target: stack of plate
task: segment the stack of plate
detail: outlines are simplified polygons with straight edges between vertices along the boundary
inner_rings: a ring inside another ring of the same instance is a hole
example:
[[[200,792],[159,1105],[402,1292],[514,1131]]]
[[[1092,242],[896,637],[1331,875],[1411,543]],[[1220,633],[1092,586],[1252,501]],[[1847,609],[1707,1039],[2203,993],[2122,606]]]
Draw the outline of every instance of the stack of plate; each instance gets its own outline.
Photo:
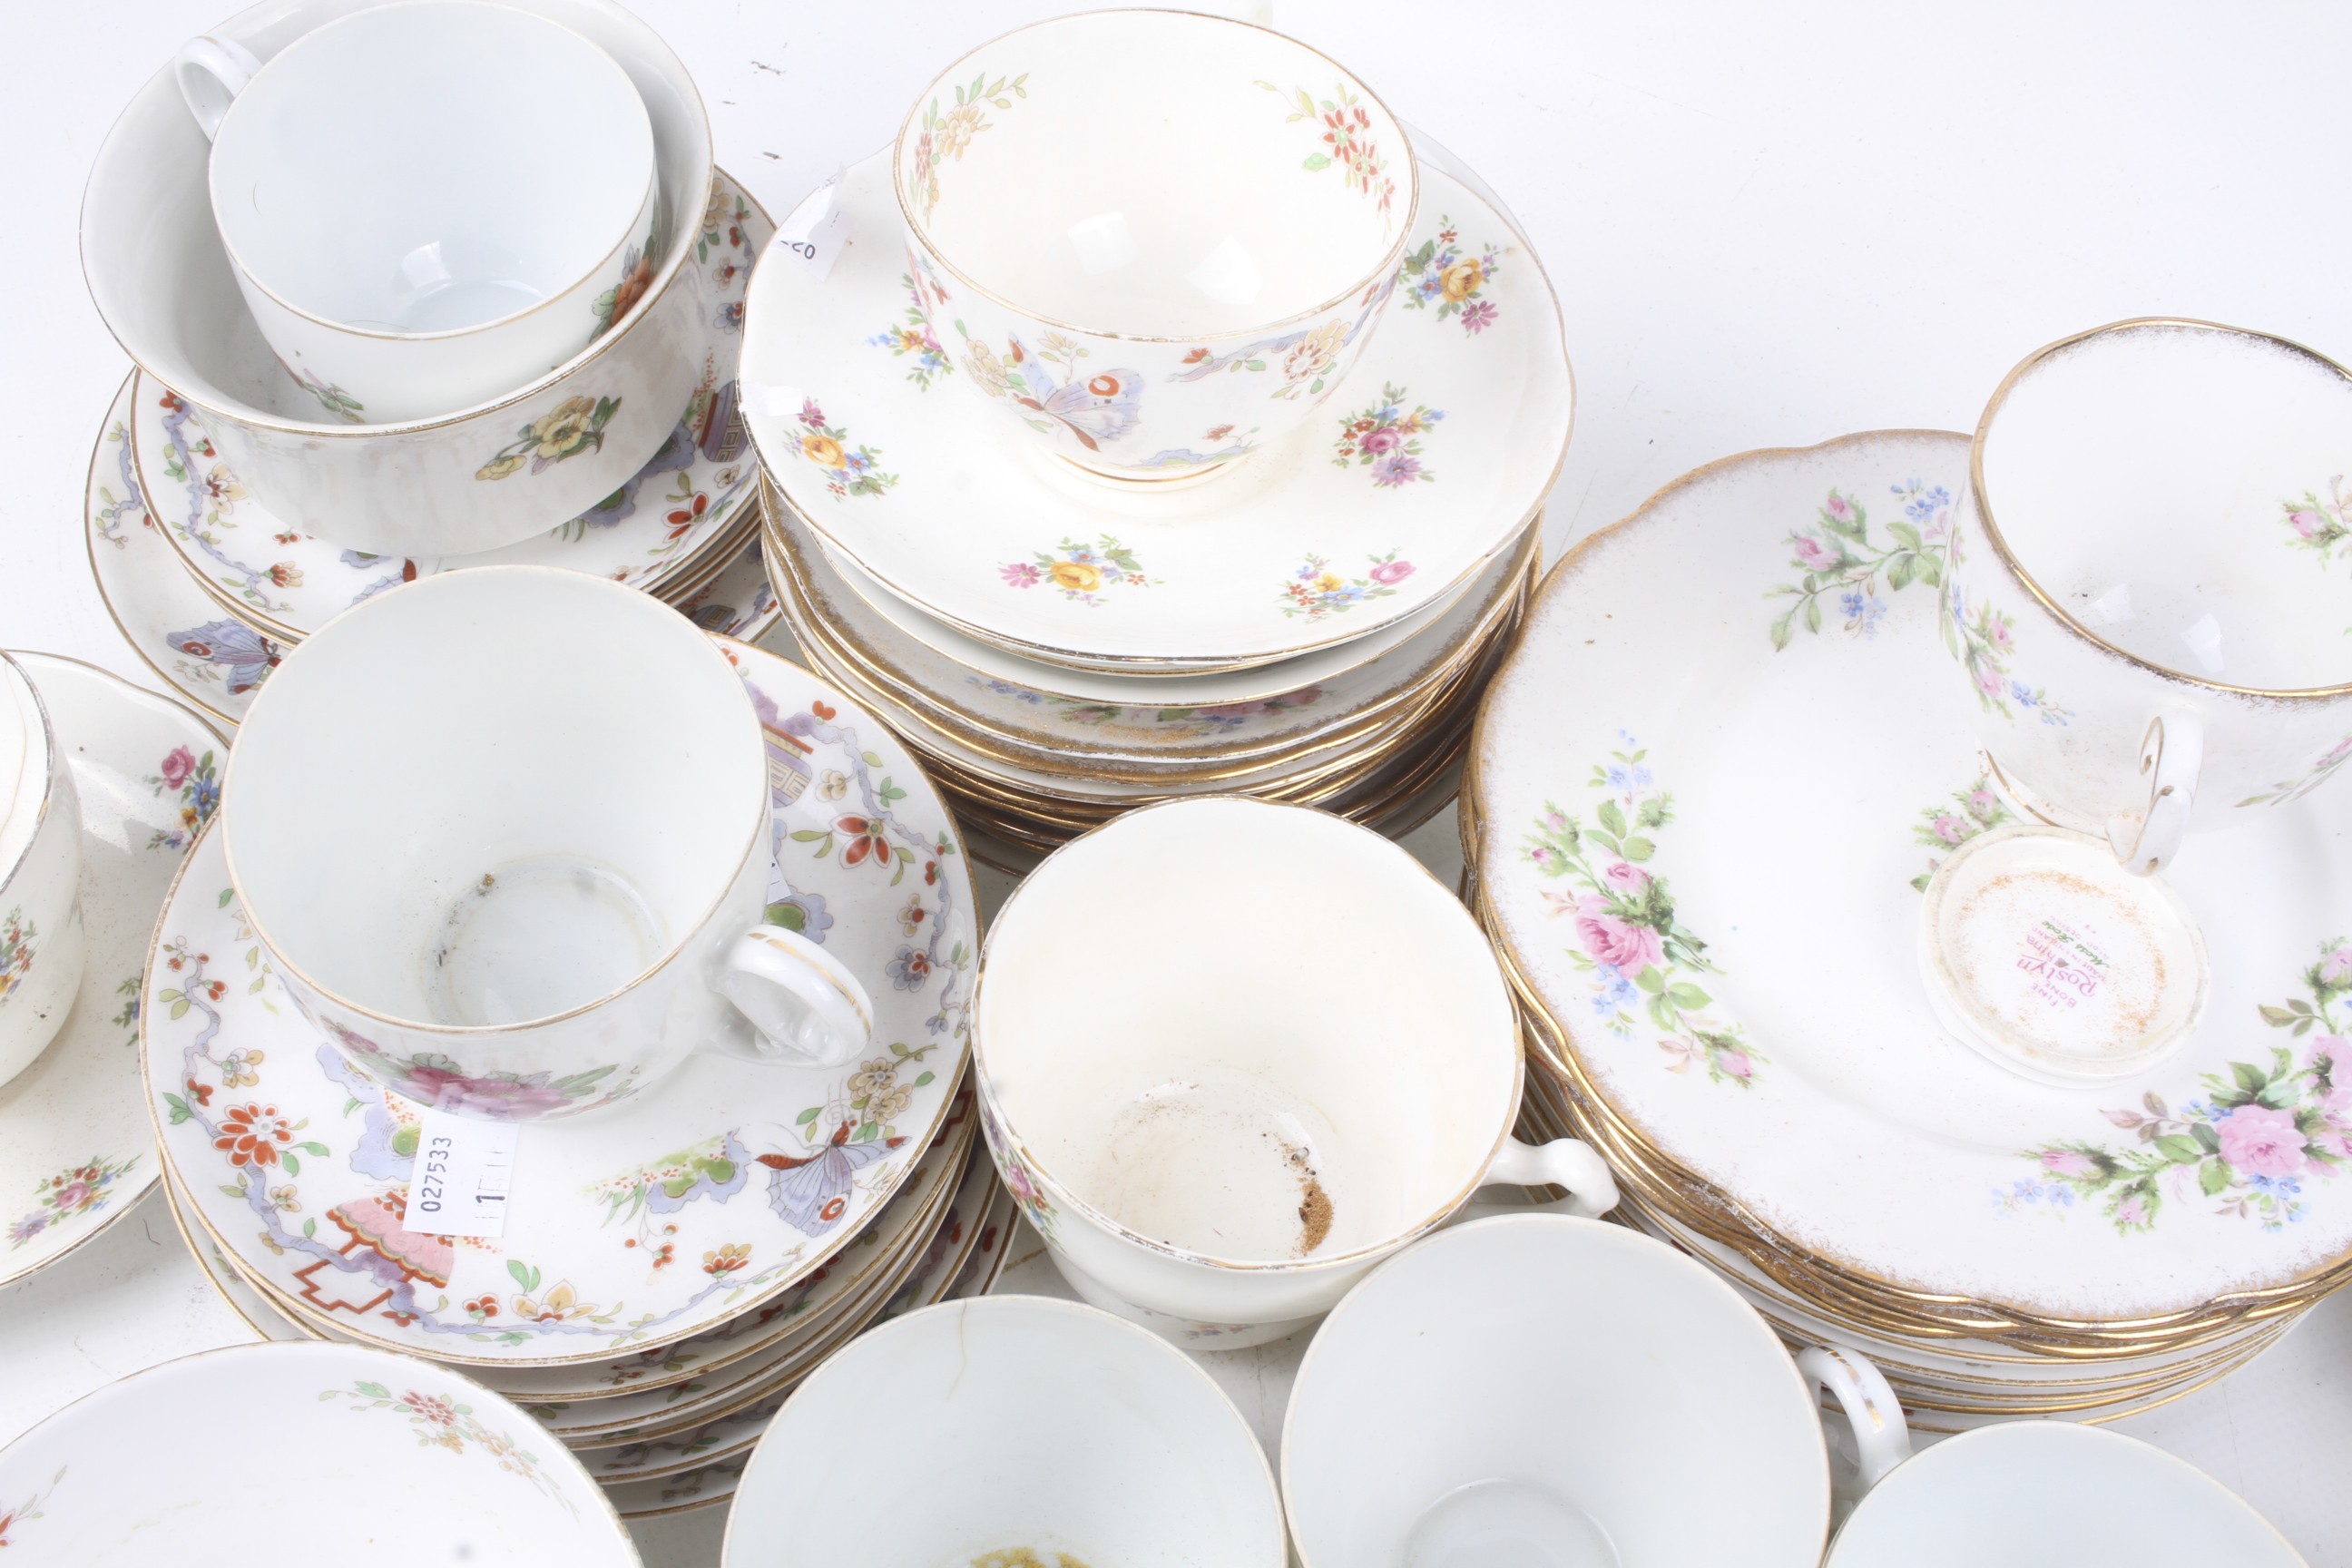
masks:
[[[230,892],[220,835],[201,831],[163,908],[136,1011],[144,1084],[172,1206],[198,1257],[238,1312],[265,1335],[345,1340],[446,1362],[516,1400],[572,1447],[627,1514],[715,1503],[782,1399],[815,1365],[872,1321],[992,1283],[1010,1223],[962,1081],[977,926],[971,876],[947,810],[914,760],[849,698],[795,666],[746,646],[729,645],[768,731],[778,867],[768,914],[819,942],[856,974],[877,1004],[874,1049],[842,1068],[782,1067],[700,1053],[646,1091],[592,1116],[521,1125],[502,1235],[489,1239],[421,1235],[404,1225],[419,1111],[360,1078],[285,994]]]
[[[1967,437],[1907,431],[1728,458],[1672,485],[1626,521],[1582,543],[1549,574],[1483,709],[1464,784],[1462,828],[1474,901],[1519,991],[1531,1059],[1529,1121],[1591,1141],[1618,1173],[1629,1218],[1720,1268],[1791,1342],[1840,1341],[1875,1359],[1926,1427],[1942,1429],[2034,1414],[2107,1420],[2177,1398],[2252,1359],[2352,1272],[2352,1191],[2332,1177],[2352,1144],[2352,1105],[2334,1080],[2352,984],[2352,802],[2323,793],[2186,852],[2168,876],[2199,917],[2213,963],[2210,1005],[2194,1038],[2169,1061],[2105,1089],[2053,1089],[2006,1070],[1942,1029],[1920,981],[1918,889],[1949,848],[2023,813],[1988,776],[1966,719],[1970,697],[1935,632],[1947,513],[1968,475]]]
[[[283,654],[341,609],[417,575],[484,564],[541,563],[611,575],[676,605],[709,630],[754,639],[774,623],[776,610],[761,562],[758,485],[737,403],[735,373],[751,266],[774,226],[741,187],[719,173],[688,260],[710,305],[700,325],[702,375],[667,441],[633,477],[593,508],[547,533],[482,554],[422,559],[370,554],[311,535],[278,518],[219,459],[197,410],[143,371],[131,377],[110,408],[90,465],[84,514],[89,550],[101,595],[130,644],[171,689],[232,725]]]
[[[1415,825],[1450,799],[1477,692],[1515,628],[1538,562],[1539,511],[1569,439],[1572,390],[1556,300],[1526,240],[1472,174],[1419,140],[1423,195],[1402,278],[1363,360],[1300,429],[1219,471],[1175,481],[1107,480],[1009,438],[968,384],[980,373],[945,288],[909,273],[885,152],[853,166],[831,195],[850,241],[827,274],[780,258],[758,269],[747,305],[743,402],[765,476],[767,568],[792,632],[814,666],[887,720],[934,771],[967,826],[1014,866],[1139,804],[1227,791],[1326,807],[1396,831]]]

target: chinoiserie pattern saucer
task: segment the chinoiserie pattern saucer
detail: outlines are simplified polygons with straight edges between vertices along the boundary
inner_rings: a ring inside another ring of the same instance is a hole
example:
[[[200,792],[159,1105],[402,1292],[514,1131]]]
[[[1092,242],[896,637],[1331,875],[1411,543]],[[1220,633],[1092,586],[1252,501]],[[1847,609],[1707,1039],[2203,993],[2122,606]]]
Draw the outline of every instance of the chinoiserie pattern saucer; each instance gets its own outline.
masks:
[[[1055,337],[1027,345],[984,344],[960,335],[953,291],[909,271],[883,153],[851,167],[838,189],[852,238],[826,279],[792,264],[761,266],[751,282],[742,359],[744,407],[762,464],[791,503],[828,544],[899,596],[971,637],[1049,664],[1118,671],[1239,669],[1356,638],[1457,594],[1517,538],[1549,490],[1570,434],[1572,391],[1557,304],[1536,258],[1500,214],[1450,175],[1426,169],[1419,237],[1379,333],[1327,408],[1289,437],[1205,482],[1167,489],[1105,484],[1007,440],[962,380],[1029,401],[1050,426],[1060,400],[1023,390],[1042,375],[1069,389],[1117,366],[1046,363],[1072,348]],[[1300,391],[1319,363],[1318,344],[1276,340],[1246,360],[1206,361],[1195,373],[1256,377],[1274,399]],[[1207,447],[1246,444],[1248,431],[1202,432]]]
[[[595,507],[546,534],[479,555],[422,560],[371,554],[308,535],[273,515],[217,457],[195,410],[162,384],[140,374],[131,422],[132,461],[140,487],[190,574],[219,605],[261,633],[294,642],[352,605],[420,574],[472,565],[521,563],[561,565],[614,578],[658,595],[671,579],[692,569],[705,542],[723,536],[748,494],[751,463],[735,405],[735,371],[751,267],[774,226],[740,186],[722,172],[717,174],[692,255],[705,297],[701,379],[670,437],[635,476]],[[474,477],[483,482],[513,482],[595,446],[617,400],[601,405],[582,397],[516,434],[527,455],[520,463],[486,462]]]
[[[135,374],[119,390],[95,447],[86,483],[84,519],[87,548],[101,598],[127,642],[169,689],[220,724],[238,724],[256,692],[294,643],[259,629],[205,593],[145,509],[131,447]],[[735,549],[707,583],[677,584],[677,605],[706,630],[751,641],[774,626],[779,613],[759,557],[756,486],[750,486],[735,509],[745,528],[740,549],[713,534],[705,548]]]
[[[0,1089],[0,1285],[30,1273],[84,1243],[127,1213],[155,1180],[159,1170],[143,1107],[137,1051],[139,975],[156,916],[188,845],[216,806],[226,743],[186,709],[76,660],[29,652],[16,656],[38,690],[68,759],[81,813],[81,910],[87,933],[86,965],[71,1013],[40,1058]],[[21,975],[19,916],[0,909],[0,986]]]
[[[824,943],[859,975],[877,1006],[873,1055],[843,1069],[795,1069],[703,1054],[612,1115],[528,1127],[518,1157],[506,1236],[497,1240],[423,1237],[402,1226],[415,1133],[414,1107],[368,1089],[297,1014],[236,907],[217,836],[201,836],[164,910],[142,992],[141,1056],[163,1155],[209,1228],[256,1281],[355,1339],[453,1362],[497,1365],[590,1363],[687,1338],[757,1307],[805,1278],[854,1237],[906,1178],[947,1110],[965,1063],[975,928],[971,877],[946,810],[919,766],[878,724],[804,670],[752,647],[729,643],[768,731],[777,868],[769,917]],[[483,1093],[530,1094],[530,1082],[483,1084]]]
[[[1562,1070],[1621,1147],[1748,1237],[1743,1253],[1888,1310],[2008,1343],[2103,1344],[2127,1354],[2229,1329],[2233,1312],[2291,1310],[2340,1281],[2352,1255],[2352,1095],[2341,1061],[2352,1019],[2352,800],[2338,793],[2251,810],[2226,837],[2194,838],[2168,874],[2201,924],[2212,959],[2211,1006],[2189,1044],[2164,1065],[2098,1091],[2047,1088],[1998,1068],[1938,1026],[1917,976],[1918,889],[1943,853],[2016,814],[1989,781],[1967,723],[1972,691],[1955,658],[1996,673],[1982,696],[2020,725],[2068,723],[2067,693],[2042,689],[2026,638],[1948,603],[1941,547],[1969,448],[1959,435],[1892,432],[1728,459],[1698,471],[1580,547],[1552,573],[1483,710],[1465,804],[1483,919],[1559,1046]]]

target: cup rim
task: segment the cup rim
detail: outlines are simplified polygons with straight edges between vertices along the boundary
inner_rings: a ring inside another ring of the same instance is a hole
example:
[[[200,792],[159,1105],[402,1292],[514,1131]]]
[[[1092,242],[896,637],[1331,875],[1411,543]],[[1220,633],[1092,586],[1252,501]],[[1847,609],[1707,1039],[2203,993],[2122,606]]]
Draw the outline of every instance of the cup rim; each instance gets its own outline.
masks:
[[[1337,822],[1391,850],[1459,907],[1475,927],[1475,916],[1437,876],[1402,846],[1369,826],[1316,806],[1268,801],[1235,792],[1221,792],[1144,805],[1079,834],[1042,858],[998,907],[983,941],[971,1003],[971,1058],[973,1079],[987,1122],[1001,1130],[1026,1170],[1093,1226],[1159,1256],[1246,1277],[1307,1277],[1381,1260],[1430,1235],[1488,1183],[1488,1173],[1502,1149],[1514,1136],[1525,1087],[1526,1044],[1518,1027],[1509,1029],[1511,1089],[1497,1131],[1466,1183],[1429,1215],[1388,1236],[1332,1256],[1280,1259],[1239,1259],[1195,1250],[1138,1232],[1081,1197],[1038,1160],[1000,1101],[987,1064],[986,1034],[982,1026],[982,1003],[989,968],[989,953],[1016,900],[1039,881],[1052,861],[1118,825],[1150,813],[1215,803],[1303,813]],[[1496,960],[1507,1007],[1517,1010],[1508,977]]]
[[[281,60],[333,30],[393,11],[452,6],[507,12],[556,29],[585,47],[599,63],[598,68],[617,75],[628,100],[636,104],[647,125],[646,179],[619,236],[600,251],[593,264],[557,290],[534,302],[486,321],[427,332],[363,326],[326,316],[293,302],[247,264],[218,216],[218,193],[213,183],[217,133],[206,156],[206,191],[213,203],[222,247],[237,277],[294,316],[340,334],[388,342],[421,342],[456,340],[492,331],[562,302],[583,285],[594,279],[615,254],[623,251],[636,234],[638,221],[657,195],[657,157],[652,144],[650,120],[635,86],[612,54],[561,21],[496,0],[391,0],[339,16],[293,40],[267,61],[254,78],[257,82]],[[240,91],[221,121],[225,128],[246,96]]]
[[[763,805],[726,880],[703,912],[652,962],[612,990],[562,1011],[502,1024],[455,1025],[402,1017],[351,998],[319,981],[290,958],[254,910],[240,877],[229,815],[240,748],[233,744],[222,777],[222,806],[199,833],[220,829],[226,870],[244,917],[283,976],[312,994],[354,1015],[414,1034],[458,1039],[484,1039],[537,1030],[600,1009],[670,970],[718,916],[734,882],[769,829],[768,813]],[[304,647],[372,605],[436,584],[524,573],[565,583],[604,584],[605,579],[555,566],[515,563],[424,576],[341,611],[305,639]],[[668,607],[632,589],[624,589],[634,599],[660,609],[692,632],[731,679],[740,682],[740,672],[718,641]],[[239,729],[239,740],[277,683],[269,680],[257,689]],[[746,689],[743,708],[756,731],[761,726]]]
[[[1023,1293],[1008,1293],[945,1300],[868,1327],[821,1363],[793,1389],[754,1446],[733,1497],[743,1497],[774,1442],[781,1454],[786,1416],[822,1383],[855,1374],[852,1354],[865,1354],[890,1337],[927,1331],[934,1321],[975,1310],[992,1316],[1016,1315],[1071,1319],[1099,1326],[1139,1347],[1139,1355],[1177,1365],[1191,1385],[1204,1388],[1234,1428],[1236,1452],[1246,1451],[1255,1461],[1273,1507],[1277,1564],[1287,1546],[1287,1514],[1281,1486],[1264,1447],[1224,1389],[1196,1359],[1141,1326],[1081,1301]],[[741,1568],[732,1548],[743,1510],[730,1503],[718,1560],[721,1568]]]
[[[197,395],[166,378],[124,339],[102,304],[98,309],[103,326],[136,367],[205,412],[240,426],[299,437],[310,443],[377,440],[426,433],[496,415],[554,390],[613,349],[644,321],[686,274],[698,219],[692,209],[695,192],[672,193],[674,228],[653,284],[623,318],[561,364],[494,399],[425,418],[371,425],[300,421],[251,407],[230,409],[210,395]],[[698,84],[672,48],[637,16],[613,0],[586,1],[639,36],[635,41],[654,71],[690,106],[698,132],[691,141],[689,159],[706,171],[706,184],[698,198],[707,205],[717,193],[718,175],[708,112]],[[160,87],[178,98],[169,61],[138,88],[102,137],[85,185],[77,224],[85,290],[98,302],[102,295],[94,285],[89,213],[99,169],[142,97]],[[209,31],[209,36],[238,41],[255,28],[267,26],[285,8],[272,0],[260,0]],[[656,140],[656,181],[660,160]]]
[[[34,826],[22,849],[0,877],[0,888],[13,884],[38,846],[42,828],[46,826],[57,795],[57,780],[61,759],[53,720],[38,689],[12,650],[0,647],[0,664],[5,664],[31,697],[34,711],[39,719],[42,761],[42,792],[34,814]]]
[[[2305,344],[2264,331],[2190,317],[2159,315],[2126,318],[2067,335],[2034,350],[2010,371],[1990,396],[1972,433],[1969,466],[1969,493],[1984,537],[2009,574],[2042,610],[2082,641],[2158,678],[2201,690],[2273,700],[2329,700],[2352,694],[2352,679],[2324,686],[2298,688],[2263,688],[2229,683],[2183,672],[2138,655],[2110,641],[2081,622],[2042,585],[2016,556],[1999,528],[1985,487],[1983,462],[1989,433],[2011,394],[2028,374],[2060,352],[2093,339],[2144,328],[2216,332],[2274,345],[2326,370],[2352,384],[2352,371]]]
[[[1557,1212],[1488,1215],[1419,1239],[1389,1261],[1393,1264],[1410,1254],[1453,1245],[1471,1245],[1454,1239],[1525,1229],[1580,1237],[1579,1245],[1619,1247],[1630,1256],[1660,1258],[1693,1286],[1744,1310],[1773,1351],[1800,1404],[1811,1411],[1816,1404],[1804,1375],[1769,1322],[1716,1270],[1669,1244],[1622,1225]],[[1318,1354],[1328,1352],[1331,1327],[1365,1298],[1390,1268],[1385,1263],[1355,1284],[1327,1314],[1312,1336],[1294,1377],[1285,1406],[1279,1446],[1279,1466],[1285,1520],[1302,1568],[1318,1568],[1308,1557],[1297,1531],[1292,1501],[1293,1439],[1297,1430],[1297,1413]],[[1819,1531],[1825,1550],[1831,1535],[1832,1489],[1826,1434],[1816,1444]]]
[[[1360,291],[1395,275],[1413,237],[1421,192],[1418,152],[1405,123],[1366,81],[1316,47],[1276,29],[1237,18],[1162,5],[1087,10],[1050,17],[1005,31],[963,52],[925,83],[899,123],[891,144],[892,195],[908,235],[946,271],[969,290],[1040,327],[1111,342],[1166,344],[1213,342],[1262,335],[1339,309]],[[1404,146],[1407,195],[1395,238],[1376,266],[1327,300],[1265,322],[1214,332],[1186,335],[1117,331],[1069,321],[1017,303],[970,276],[943,253],[908,204],[903,169],[908,136],[916,118],[941,83],[952,81],[973,57],[1016,36],[1073,22],[1136,15],[1178,16],[1192,22],[1225,26],[1269,35],[1323,61],[1386,115]]]

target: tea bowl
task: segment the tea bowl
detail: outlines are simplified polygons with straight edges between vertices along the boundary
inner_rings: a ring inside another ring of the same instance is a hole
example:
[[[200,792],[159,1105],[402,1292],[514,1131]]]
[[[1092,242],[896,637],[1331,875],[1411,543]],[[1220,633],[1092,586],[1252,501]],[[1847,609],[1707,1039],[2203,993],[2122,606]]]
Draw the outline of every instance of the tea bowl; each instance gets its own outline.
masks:
[[[67,758],[40,696],[21,664],[0,651],[0,1085],[32,1064],[68,1020],[82,978],[87,940],[80,909],[81,817]]]

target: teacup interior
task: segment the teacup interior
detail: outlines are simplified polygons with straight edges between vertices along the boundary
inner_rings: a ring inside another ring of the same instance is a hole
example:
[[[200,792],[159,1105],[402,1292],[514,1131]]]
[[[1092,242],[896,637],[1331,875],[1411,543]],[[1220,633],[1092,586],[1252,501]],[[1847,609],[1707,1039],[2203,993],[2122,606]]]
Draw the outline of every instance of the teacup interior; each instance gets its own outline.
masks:
[[[2198,679],[2265,689],[2300,689],[2352,679],[2352,591],[2345,584],[2352,552],[2352,379],[2317,356],[2257,335],[2183,323],[2146,323],[2090,335],[2032,363],[1992,411],[1980,437],[1984,499],[2001,536],[2027,574],[2080,626],[2142,660]]]
[[[653,178],[654,141],[645,105],[616,62],[583,37],[542,17],[476,0],[415,0],[365,10],[309,34],[272,58],[236,98],[215,141],[209,172],[215,211],[227,247],[258,285],[289,306],[331,322],[382,331],[431,332],[484,326],[576,287],[632,235]]]
[[[9,875],[33,837],[47,780],[47,739],[41,712],[29,680],[14,660],[0,657],[0,879]]]
[[[909,1315],[860,1338],[801,1387],[761,1442],[735,1496],[723,1559],[731,1568],[787,1563],[893,1564],[911,1568],[1020,1568],[1024,1565],[1217,1564],[1217,1568],[1278,1568],[1285,1557],[1278,1500],[1255,1438],[1217,1389],[1183,1354],[1118,1321],[1077,1304],[1014,1296],[969,1300]],[[879,1412],[897,1428],[890,1464],[842,1436],[871,1428]]]
[[[1006,908],[990,938],[975,1025],[985,1083],[1012,1131],[1041,1169],[1085,1204],[1149,1239],[1221,1259],[1255,1263],[1342,1256],[1407,1233],[1468,1195],[1516,1108],[1520,1067],[1507,990],[1485,940],[1461,904],[1395,845],[1336,816],[1242,800],[1218,798],[1137,812],[1058,852]]]
[[[1284,1436],[1284,1488],[1300,1561],[1309,1568],[1632,1568],[1738,1563],[1744,1568],[1813,1568],[1828,1521],[1829,1483],[1821,1428],[1783,1351],[1766,1323],[1702,1268],[1660,1243],[1612,1226],[1554,1215],[1510,1215],[1445,1231],[1385,1264],[1345,1300],[1318,1334],[1295,1387]]]
[[[1315,51],[1274,33],[1218,18],[1170,11],[1113,11],[1077,16],[1024,29],[970,55],[926,91],[904,131],[897,165],[908,209],[935,253],[955,271],[1013,307],[1047,321],[1118,335],[1176,338],[1241,331],[1335,302],[1374,279],[1408,221],[1414,174],[1405,133],[1360,84]]]
[[[425,578],[349,611],[300,645],[271,677],[238,735],[223,795],[231,869],[246,910],[280,959],[346,1002],[402,1022],[478,1026],[550,1016],[624,987],[692,934],[728,895],[763,825],[765,773],[761,728],[740,679],[717,647],[665,605],[597,578],[549,568],[488,568]]]

